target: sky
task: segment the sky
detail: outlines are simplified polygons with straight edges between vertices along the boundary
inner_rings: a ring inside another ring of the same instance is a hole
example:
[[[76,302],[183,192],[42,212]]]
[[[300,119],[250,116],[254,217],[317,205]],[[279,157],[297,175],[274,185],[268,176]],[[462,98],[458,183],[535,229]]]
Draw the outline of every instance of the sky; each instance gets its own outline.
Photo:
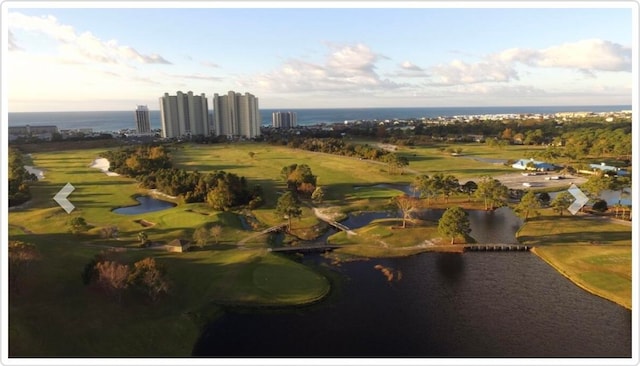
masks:
[[[469,8],[469,3],[415,3],[385,2],[332,3],[324,2],[249,3],[237,2],[222,9],[217,2],[178,3],[152,2],[140,7],[98,8],[106,3],[34,3],[7,0],[2,3],[2,48],[3,93],[9,112],[133,110],[136,105],[148,105],[151,110],[159,109],[159,96],[190,91],[212,98],[215,93],[248,92],[259,98],[260,108],[327,108],[592,105],[632,105],[632,86],[638,77],[632,71],[638,29],[632,25],[636,2],[578,2],[562,8],[554,2],[539,2],[516,6],[508,2]]]

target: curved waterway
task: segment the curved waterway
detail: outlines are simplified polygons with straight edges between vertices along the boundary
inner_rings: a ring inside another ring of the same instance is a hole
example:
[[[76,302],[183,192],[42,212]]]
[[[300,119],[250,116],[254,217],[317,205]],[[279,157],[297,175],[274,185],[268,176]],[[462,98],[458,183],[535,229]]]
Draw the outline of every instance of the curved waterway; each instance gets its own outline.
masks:
[[[307,255],[302,260],[312,266],[323,266],[339,273],[338,279],[334,280],[332,294],[322,303],[302,308],[273,311],[246,310],[228,311],[205,328],[193,350],[194,356],[233,357],[631,357],[631,312],[613,303],[583,291],[534,255],[527,252],[468,252],[462,254],[440,253],[425,253],[415,256],[343,263],[336,267],[319,255]],[[521,222],[509,208],[493,212],[469,211],[472,230],[471,235],[479,242],[513,242]],[[361,226],[373,219],[393,215],[381,212],[352,215],[344,223],[351,227]],[[427,210],[420,215],[436,219],[442,214],[441,210]],[[394,273],[394,279],[390,281],[375,265],[381,265]]]

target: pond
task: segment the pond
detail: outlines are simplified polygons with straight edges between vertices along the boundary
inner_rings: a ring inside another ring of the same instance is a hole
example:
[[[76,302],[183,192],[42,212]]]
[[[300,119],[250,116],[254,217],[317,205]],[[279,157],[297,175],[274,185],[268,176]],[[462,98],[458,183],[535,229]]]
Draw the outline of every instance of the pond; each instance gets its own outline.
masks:
[[[467,252],[463,253],[425,253],[408,257],[346,262],[337,265],[317,254],[290,257],[313,267],[333,272],[332,291],[328,299],[312,306],[273,310],[246,309],[238,310],[227,309],[223,315],[206,326],[193,349],[193,356],[226,357],[631,357],[631,312],[616,304],[583,291],[530,252]],[[523,223],[510,208],[505,207],[492,211],[468,210],[472,237],[480,243],[516,243],[515,234]],[[362,227],[375,219],[400,216],[398,212],[362,212],[350,214],[342,223],[352,229]],[[417,213],[421,219],[437,221],[445,210],[428,209]],[[379,264],[397,275],[391,281],[380,272]]]
[[[347,262],[335,267],[318,255],[305,256],[303,260],[340,273],[340,279],[334,280],[332,293],[326,301],[309,307],[271,311],[245,309],[241,311],[230,310],[206,327],[194,347],[194,356],[230,357],[631,357],[631,312],[613,303],[583,291],[529,252],[470,252],[465,254],[427,253],[409,257]],[[376,268],[378,264],[402,274],[401,280],[390,281]]]
[[[111,210],[115,213],[126,215],[133,215],[164,210],[175,207],[176,204],[166,201],[156,199],[149,196],[138,196],[134,198],[140,203],[138,205],[122,207]]]

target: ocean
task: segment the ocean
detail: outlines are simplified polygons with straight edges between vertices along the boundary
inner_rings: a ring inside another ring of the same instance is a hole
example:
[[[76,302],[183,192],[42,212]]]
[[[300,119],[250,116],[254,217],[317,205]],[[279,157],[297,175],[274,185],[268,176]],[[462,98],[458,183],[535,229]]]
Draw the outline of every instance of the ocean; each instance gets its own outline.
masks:
[[[298,125],[303,126],[324,123],[338,123],[346,121],[365,120],[403,119],[429,117],[428,118],[467,115],[504,114],[546,114],[562,112],[603,112],[627,110],[631,110],[631,105],[611,105],[607,106],[533,106],[511,107],[453,107],[403,108],[342,108],[320,109],[260,109],[263,125],[271,125],[272,112],[279,111],[291,111],[297,113]],[[124,129],[135,129],[134,110],[129,111],[98,111],[76,112],[8,112],[8,126],[15,126],[29,125],[33,126],[46,125],[55,125],[60,129],[92,128],[94,132],[103,131],[118,131]],[[161,129],[160,112],[151,110],[150,115],[151,129]]]

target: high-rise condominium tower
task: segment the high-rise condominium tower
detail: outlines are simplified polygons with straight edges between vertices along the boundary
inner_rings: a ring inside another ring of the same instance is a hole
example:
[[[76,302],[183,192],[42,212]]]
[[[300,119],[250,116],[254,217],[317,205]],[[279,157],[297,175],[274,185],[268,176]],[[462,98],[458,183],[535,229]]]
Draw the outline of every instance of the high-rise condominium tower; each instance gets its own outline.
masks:
[[[150,123],[149,110],[146,105],[138,105],[138,106],[135,112],[135,120],[138,134],[146,134],[151,132]]]
[[[287,112],[272,112],[272,126],[275,128],[286,128],[284,129],[292,128],[297,126],[297,113],[289,111]]]
[[[214,116],[214,124],[215,134],[218,136],[222,135],[231,137],[236,136],[242,136],[248,138],[253,138],[260,135],[260,129],[261,119],[258,106],[258,98],[249,93],[242,94],[229,91],[226,95],[220,96],[216,93],[213,100]]]
[[[207,99],[204,93],[199,96],[195,95],[190,91],[185,94],[180,91],[178,91],[176,96],[171,96],[167,93],[159,99],[160,103],[161,120],[162,128],[162,137],[169,138],[190,135],[209,135],[208,112],[208,108]]]

